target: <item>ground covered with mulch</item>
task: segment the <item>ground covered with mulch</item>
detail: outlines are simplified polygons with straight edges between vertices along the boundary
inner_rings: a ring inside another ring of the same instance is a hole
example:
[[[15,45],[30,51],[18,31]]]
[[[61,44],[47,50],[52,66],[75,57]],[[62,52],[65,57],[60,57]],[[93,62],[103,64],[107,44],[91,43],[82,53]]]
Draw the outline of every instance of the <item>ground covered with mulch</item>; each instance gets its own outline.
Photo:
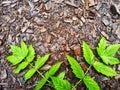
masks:
[[[40,57],[48,53],[52,53],[50,58],[42,70],[43,71],[48,71],[49,67],[59,61],[63,61],[64,62],[59,70],[62,71],[67,70],[66,74],[65,78],[66,78],[73,84],[78,81],[75,77],[72,72],[65,56],[65,52],[76,58],[81,65],[85,71],[88,66],[85,62],[82,53],[82,40],[86,41],[90,46],[93,50],[95,52],[96,47],[101,37],[104,36],[107,40],[109,44],[116,43],[120,43],[120,1],[118,0],[0,0],[0,90],[33,90],[35,86],[40,78],[38,74],[35,74],[28,82],[24,83],[24,79],[23,77],[26,71],[27,70],[23,70],[20,74],[16,75],[12,72],[17,68],[11,64],[5,59],[7,55],[12,54],[10,49],[9,44],[16,45],[20,44],[22,38],[28,45],[32,43],[36,51],[36,58]],[[92,68],[88,74],[96,80],[101,88],[101,90],[120,90],[120,77],[109,78],[97,72]],[[88,90],[83,83],[78,85],[77,90]],[[120,65],[116,65],[112,68],[120,74]],[[44,85],[43,90],[55,90],[52,88]],[[120,52],[118,52],[116,57],[120,58]]]

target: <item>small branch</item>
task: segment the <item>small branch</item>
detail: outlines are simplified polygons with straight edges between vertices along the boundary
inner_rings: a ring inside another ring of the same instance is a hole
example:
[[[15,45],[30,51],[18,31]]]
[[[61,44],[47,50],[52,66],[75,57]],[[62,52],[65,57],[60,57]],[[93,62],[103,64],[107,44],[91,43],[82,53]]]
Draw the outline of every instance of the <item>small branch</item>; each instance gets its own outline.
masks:
[[[72,88],[71,90],[75,90],[75,89],[82,80],[81,78]],[[90,69],[91,69],[92,65],[91,64],[85,73],[85,76],[87,74]]]
[[[90,69],[91,69],[92,65],[91,64],[85,73],[85,76],[87,74]]]
[[[40,76],[46,80],[47,82],[52,83],[43,75],[42,74],[42,73],[38,71],[40,70],[38,70],[30,63],[26,60],[24,61],[27,61],[30,65],[30,66],[34,68]]]
[[[72,88],[71,90],[75,90],[75,89],[82,80],[79,80]]]

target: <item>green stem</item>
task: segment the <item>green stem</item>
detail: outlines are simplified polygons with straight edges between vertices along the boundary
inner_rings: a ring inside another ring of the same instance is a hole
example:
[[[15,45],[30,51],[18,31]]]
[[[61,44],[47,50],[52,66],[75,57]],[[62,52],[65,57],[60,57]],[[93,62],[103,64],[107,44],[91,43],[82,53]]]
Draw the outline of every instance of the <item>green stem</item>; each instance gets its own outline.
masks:
[[[75,90],[75,89],[82,80],[79,80],[72,88],[71,90]]]
[[[75,90],[75,89],[82,80],[84,77],[78,81],[72,88],[71,90]],[[90,69],[91,69],[92,65],[91,64],[85,73],[85,76],[87,74]]]
[[[92,65],[91,64],[85,73],[85,76],[87,74],[90,69],[91,69]]]
[[[39,72],[40,71],[36,69],[31,63],[26,60],[24,60],[28,62],[30,66],[36,70],[38,74],[48,82],[51,83],[44,75],[41,74],[43,73]]]

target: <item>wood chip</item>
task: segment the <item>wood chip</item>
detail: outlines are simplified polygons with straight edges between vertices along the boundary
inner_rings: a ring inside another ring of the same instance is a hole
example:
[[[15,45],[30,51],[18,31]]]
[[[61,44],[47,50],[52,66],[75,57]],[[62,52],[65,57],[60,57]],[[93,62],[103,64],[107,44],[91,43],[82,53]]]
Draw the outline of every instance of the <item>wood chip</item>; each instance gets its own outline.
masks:
[[[85,5],[87,11],[89,8],[89,0],[85,0]]]
[[[56,28],[58,28],[60,24],[60,21],[57,21],[56,26]]]
[[[120,40],[120,26],[118,26],[117,31],[116,29],[115,33]]]
[[[69,19],[64,19],[64,22],[68,23],[72,23],[74,21],[72,19],[68,18]]]
[[[50,33],[55,37],[57,37],[57,35],[53,32]]]
[[[34,2],[38,2],[40,0],[33,0]]]
[[[0,39],[3,39],[4,36],[2,35],[0,35]]]
[[[13,2],[11,1],[3,1],[2,4],[11,4]]]
[[[73,35],[75,34],[75,32],[71,27],[70,32],[70,34]]]
[[[24,8],[20,8],[16,11],[20,12],[18,13],[21,14],[23,9]]]
[[[79,7],[79,5],[76,5],[73,0],[70,1],[72,2],[66,1],[65,3],[71,6],[75,7]]]
[[[24,27],[20,30],[23,32],[25,32],[27,29],[27,27]]]
[[[51,65],[45,64],[47,65],[44,65],[40,70],[48,71],[46,70],[50,69]]]
[[[45,4],[46,11],[47,10],[51,9],[52,5],[52,4],[51,0],[49,1]]]
[[[109,36],[103,31],[102,30],[101,34],[108,39],[109,39]]]
[[[85,63],[81,63],[81,65],[84,71],[85,71],[89,68],[88,67]]]
[[[28,29],[26,32],[30,34],[33,34],[35,32],[32,30]]]
[[[7,15],[3,15],[3,18],[8,22],[12,19]]]
[[[96,0],[89,0],[89,6],[94,6],[96,4],[95,1]]]
[[[65,48],[66,51],[70,51],[70,49],[68,45],[68,43]]]
[[[82,53],[81,50],[80,46],[76,46],[75,45],[74,50],[75,55],[80,55]]]
[[[47,35],[46,38],[46,42],[49,43],[51,39],[51,35]]]
[[[54,0],[55,3],[62,3],[64,1],[62,0]]]
[[[84,17],[81,17],[82,22],[85,22],[86,21]]]
[[[7,77],[7,73],[5,69],[3,70],[1,70],[1,77],[0,75],[1,80],[8,78]]]
[[[84,5],[85,1],[85,0],[81,0],[81,1]]]
[[[43,28],[39,31],[42,32],[46,32],[48,30],[45,28]]]
[[[2,44],[2,40],[0,40],[0,47]]]
[[[73,15],[72,20],[74,20],[74,21],[78,20],[78,18],[74,16]]]
[[[83,22],[80,20],[79,19],[80,26],[83,26]]]

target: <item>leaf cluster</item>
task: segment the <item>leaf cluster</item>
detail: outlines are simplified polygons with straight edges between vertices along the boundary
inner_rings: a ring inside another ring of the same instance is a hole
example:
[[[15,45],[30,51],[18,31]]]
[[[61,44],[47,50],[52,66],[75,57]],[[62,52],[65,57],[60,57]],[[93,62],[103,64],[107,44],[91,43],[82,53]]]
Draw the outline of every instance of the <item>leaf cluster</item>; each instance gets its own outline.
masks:
[[[88,44],[84,41],[82,42],[83,50],[83,55],[85,59],[85,61],[91,66],[89,67],[93,66],[96,71],[102,74],[107,76],[108,77],[117,76],[118,74],[108,65],[113,65],[118,64],[120,63],[119,59],[118,59],[114,57],[116,53],[119,49],[120,48],[120,44],[115,44],[107,46],[106,41],[106,40],[103,36],[98,44],[97,50],[99,57],[100,55],[101,60],[98,59],[100,58],[96,58],[96,57],[93,53],[91,49]],[[100,90],[100,88],[95,80],[89,76],[86,75],[86,74],[89,70],[91,68],[88,68],[85,74],[82,68],[78,62],[72,57],[68,55],[66,55],[67,58],[76,77],[80,79],[80,80],[73,88],[73,89],[78,85],[80,81],[83,81],[88,89],[91,90]],[[103,62],[100,61],[102,60]]]
[[[27,45],[23,42],[25,41],[21,41],[21,47],[17,46],[10,45],[12,51],[12,55],[8,56],[7,57],[6,59],[11,63],[14,65],[18,65],[18,66],[15,71],[14,73],[17,74],[19,74],[21,70],[25,69],[26,67],[30,65],[32,67],[25,73],[24,78],[25,83],[28,79],[29,79],[37,72],[38,72],[42,78],[38,83],[36,87],[35,86],[35,90],[40,90],[47,81],[49,82],[48,79],[57,72],[59,68],[62,63],[63,62],[59,62],[53,65],[45,74],[46,75],[42,75],[41,72],[39,72],[39,70],[46,62],[49,58],[50,54],[47,54],[41,57],[36,60],[34,65],[32,64],[35,56],[35,51],[32,45],[31,44],[28,48]]]
[[[119,59],[115,58],[115,54],[116,54],[120,47],[120,44],[117,44],[107,45],[106,39],[103,36],[98,44],[97,51],[97,52],[99,56],[98,58],[95,56],[90,47],[85,41],[82,42],[83,50],[83,56],[85,59],[85,61],[91,66],[86,70],[88,71],[84,72],[81,66],[77,61],[77,60],[70,56],[71,55],[66,54],[66,57],[69,63],[74,74],[79,80],[73,87],[67,79],[63,79],[65,78],[65,72],[61,72],[59,75],[55,76],[54,76],[60,67],[62,63],[63,62],[59,62],[55,64],[43,75],[39,70],[42,66],[46,63],[50,56],[50,54],[47,54],[39,58],[34,62],[33,62],[35,55],[35,51],[32,45],[27,46],[24,42],[25,41],[21,41],[21,46],[16,46],[10,45],[12,51],[12,55],[8,56],[7,57],[6,59],[11,63],[18,66],[15,71],[14,73],[18,75],[21,71],[29,66],[30,66],[29,70],[25,73],[24,78],[25,82],[31,78],[36,72],[42,77],[35,88],[35,90],[40,90],[45,84],[50,86],[56,89],[57,90],[74,90],[81,81],[83,81],[86,86],[89,90],[100,90],[100,88],[96,81],[90,76],[86,75],[92,66],[97,72],[107,76],[108,77],[117,76],[118,74],[110,67],[113,65],[119,64],[120,63]],[[47,81],[50,84],[46,84]],[[49,81],[50,80],[52,81]]]
[[[119,75],[108,65],[113,65],[118,64],[120,63],[119,59],[115,58],[114,56],[119,49],[120,48],[120,44],[115,44],[107,46],[106,41],[106,40],[103,36],[98,44],[97,50],[98,54],[103,62],[102,62],[96,58],[92,51],[87,43],[83,41],[83,54],[85,55],[83,55],[85,59],[85,61],[96,69],[97,72],[98,70],[98,72],[103,74],[109,77],[115,76]]]
[[[76,61],[78,60],[76,60],[72,57],[68,55],[66,55],[67,58],[70,64],[74,74],[75,74],[76,77],[80,79],[80,82],[82,79],[88,89],[91,90],[100,90],[100,88],[96,82],[89,76],[85,75],[85,74],[82,68],[78,62]],[[75,88],[74,86],[73,90]],[[78,82],[78,84],[79,84],[79,83]]]

